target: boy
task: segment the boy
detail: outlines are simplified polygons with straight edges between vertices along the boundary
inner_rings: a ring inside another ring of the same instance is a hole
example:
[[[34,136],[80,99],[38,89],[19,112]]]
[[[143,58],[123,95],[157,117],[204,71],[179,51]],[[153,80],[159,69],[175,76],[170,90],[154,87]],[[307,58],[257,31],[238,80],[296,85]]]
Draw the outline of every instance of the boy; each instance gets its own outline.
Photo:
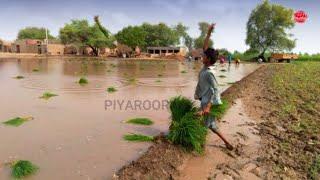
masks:
[[[221,100],[215,97],[219,96],[218,88],[218,84],[212,72],[214,68],[213,64],[214,65],[217,60],[219,56],[218,51],[208,47],[209,39],[214,28],[215,24],[211,24],[208,29],[208,33],[204,42],[203,51],[204,51],[203,60],[204,65],[202,69],[199,73],[199,78],[195,93],[195,99],[199,99],[201,102],[201,111],[199,114],[204,116],[205,120],[205,125],[222,139],[226,145],[229,150],[233,150],[233,147],[224,137],[219,131],[216,125],[215,119],[210,113],[211,106],[215,101],[219,101],[215,104],[221,104]]]

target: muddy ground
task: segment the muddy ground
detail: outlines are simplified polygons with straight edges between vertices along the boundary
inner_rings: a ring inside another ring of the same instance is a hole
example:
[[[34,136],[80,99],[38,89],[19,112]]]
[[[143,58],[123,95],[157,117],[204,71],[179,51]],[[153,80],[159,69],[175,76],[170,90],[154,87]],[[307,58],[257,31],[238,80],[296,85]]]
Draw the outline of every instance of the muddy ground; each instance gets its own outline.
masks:
[[[242,151],[244,145],[240,143],[236,144],[236,148],[234,152],[223,151],[227,154],[234,156],[233,160],[221,163],[210,169],[212,175],[205,177],[211,179],[226,179],[257,179],[319,179],[320,159],[318,155],[320,152],[319,139],[319,122],[320,118],[319,109],[319,79],[320,75],[316,68],[320,67],[320,63],[312,65],[299,67],[299,64],[287,65],[280,64],[263,66],[225,91],[222,95],[223,98],[234,104],[238,103],[239,99],[243,105],[245,113],[251,118],[255,120],[254,125],[248,126],[255,126],[256,133],[260,138],[260,144],[258,149],[251,155]],[[117,179],[181,179],[181,173],[186,165],[194,156],[185,152],[179,147],[175,147],[167,141],[163,140],[155,144],[140,158],[129,165],[122,168],[117,174]],[[246,168],[251,174],[245,178],[240,171]],[[246,154],[246,162],[253,162],[255,163],[240,164]],[[221,176],[217,172],[219,171],[229,176]],[[204,156],[210,158],[207,152]],[[309,76],[303,73],[308,71]],[[300,74],[296,71],[301,71]]]

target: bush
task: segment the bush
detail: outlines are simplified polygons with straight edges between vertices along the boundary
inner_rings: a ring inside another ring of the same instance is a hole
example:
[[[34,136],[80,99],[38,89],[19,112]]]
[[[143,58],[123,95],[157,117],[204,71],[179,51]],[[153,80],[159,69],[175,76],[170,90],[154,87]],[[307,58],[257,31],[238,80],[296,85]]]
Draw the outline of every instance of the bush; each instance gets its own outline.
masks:
[[[189,112],[183,116],[179,121],[172,121],[172,123],[170,127],[170,131],[167,138],[175,144],[178,144],[188,150],[193,151],[193,150],[200,154],[201,153],[203,152],[204,147],[206,140],[207,128],[204,126],[199,117],[196,116],[194,112]]]
[[[170,103],[170,108],[172,121],[177,121],[181,120],[184,115],[189,112],[196,112],[196,108],[193,102],[189,99],[185,97],[179,96],[172,98],[169,103]]]

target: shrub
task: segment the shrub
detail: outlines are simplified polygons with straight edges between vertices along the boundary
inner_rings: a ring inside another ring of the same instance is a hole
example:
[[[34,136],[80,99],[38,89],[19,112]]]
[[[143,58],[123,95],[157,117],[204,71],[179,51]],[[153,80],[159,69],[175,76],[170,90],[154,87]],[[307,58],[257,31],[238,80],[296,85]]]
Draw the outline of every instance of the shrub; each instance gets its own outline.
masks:
[[[170,127],[170,131],[167,138],[175,144],[178,144],[188,150],[193,151],[193,150],[200,154],[200,153],[204,152],[203,151],[206,140],[207,128],[204,126],[199,117],[196,116],[194,112],[188,112],[188,113],[184,115],[180,121],[172,121],[172,123]]]
[[[35,165],[33,164],[29,161],[24,160],[20,160],[16,162],[12,165],[12,177],[18,179],[26,177],[36,173],[37,172],[39,168]]]

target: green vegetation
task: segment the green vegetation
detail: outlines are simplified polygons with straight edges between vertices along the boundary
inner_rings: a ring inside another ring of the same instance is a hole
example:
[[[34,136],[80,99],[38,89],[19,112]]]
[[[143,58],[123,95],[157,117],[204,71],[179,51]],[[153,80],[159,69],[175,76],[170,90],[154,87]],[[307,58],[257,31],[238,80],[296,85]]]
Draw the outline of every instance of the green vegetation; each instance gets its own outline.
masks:
[[[89,83],[87,79],[85,77],[81,77],[78,82],[80,85],[84,85]]]
[[[265,0],[254,9],[252,11],[250,15],[249,19],[247,23],[247,33],[246,44],[250,46],[250,49],[255,50],[263,57],[265,52],[277,50],[280,51],[287,50],[289,51],[295,47],[295,40],[290,39],[291,36],[288,31],[294,27],[295,23],[292,17],[294,12],[293,10],[278,4],[272,4],[267,0]]]
[[[196,49],[199,48],[203,48],[203,44],[208,31],[209,23],[205,22],[199,22],[198,25],[199,25],[199,29],[201,33],[199,37],[194,40],[194,46]],[[213,46],[213,42],[210,38],[209,43],[209,47],[212,47]]]
[[[228,70],[224,69],[219,70],[222,72],[226,72]]]
[[[143,125],[152,125],[153,123],[153,121],[148,118],[133,118],[135,119],[131,119],[125,122],[132,124]]]
[[[35,72],[39,72],[40,70],[36,68],[35,68],[31,71]]]
[[[46,93],[42,93],[44,94],[40,97],[39,98],[47,100],[51,98],[52,97],[59,96],[56,94],[54,94],[50,92],[44,92]]]
[[[301,173],[303,177],[307,176],[311,179],[319,175],[320,160],[319,155],[317,156],[319,142],[320,125],[319,127],[320,113],[319,99],[320,89],[320,62],[297,62],[290,64],[285,64],[281,66],[270,66],[274,69],[274,73],[270,81],[270,87],[274,95],[277,99],[270,107],[277,116],[276,124],[286,129],[285,131],[281,131],[281,139],[274,139],[275,144],[281,144],[275,149],[279,158],[275,159],[282,171],[284,167],[293,167],[295,172]],[[282,157],[286,157],[285,160],[281,160]],[[280,143],[285,142],[285,146]],[[300,147],[296,147],[298,143]],[[307,148],[308,153],[305,152]]]
[[[24,79],[24,76],[19,75],[13,78],[17,79]]]
[[[298,61],[320,61],[320,54],[314,54],[310,55],[306,53],[305,54],[301,54],[300,52],[299,57],[297,60]]]
[[[188,72],[184,70],[182,70],[181,73],[183,73],[183,74]]]
[[[218,77],[222,78],[226,78],[226,76],[224,75],[219,75]]]
[[[11,126],[13,126],[17,127],[21,125],[25,122],[30,120],[34,118],[30,117],[22,118],[21,117],[17,117],[12,119],[11,119],[4,122],[3,123],[3,124]]]
[[[118,90],[114,87],[108,87],[107,90],[107,92],[112,93],[117,91]]]
[[[29,161],[25,160],[20,160],[14,163],[13,164],[11,168],[12,168],[12,177],[16,179],[19,179],[24,178],[31,175],[35,174],[39,169],[40,168]]]
[[[178,121],[172,121],[170,128],[168,139],[174,143],[174,144],[178,144],[188,150],[193,151],[193,150],[200,154],[201,153],[203,152],[204,147],[206,140],[207,129],[203,124],[203,123],[198,116],[196,116],[194,112],[188,112]]]
[[[45,28],[33,27],[27,27],[23,29],[22,29],[19,31],[17,39],[21,40],[22,39],[35,39],[44,40],[46,37],[46,30]],[[49,29],[48,31],[48,38],[51,39],[55,39],[50,33]]]
[[[162,77],[163,75],[162,74],[158,74],[158,77]]]
[[[123,138],[128,141],[141,142],[146,142],[153,141],[154,137],[140,134],[127,134],[126,136],[125,134]]]
[[[226,111],[229,107],[229,103],[226,100],[222,99],[222,103],[224,104],[218,105],[212,105],[211,111],[212,115],[218,119],[221,119],[223,115],[224,115]]]
[[[62,28],[60,29],[59,36],[63,44],[77,44],[80,46],[87,46],[91,48],[94,55],[98,56],[99,52],[99,48],[108,47],[108,46],[112,46],[113,39],[110,32],[109,32],[99,24],[95,23],[94,25],[89,25],[88,21],[86,20],[72,20],[71,23],[67,24]],[[101,30],[101,28],[106,31],[105,35]]]
[[[193,102],[187,98],[186,97],[179,96],[172,98],[169,103],[171,104],[170,105],[171,117],[172,121],[177,121],[181,120],[183,116],[189,112],[196,112],[197,110]]]
[[[157,83],[163,82],[159,79],[154,81],[156,82]]]

